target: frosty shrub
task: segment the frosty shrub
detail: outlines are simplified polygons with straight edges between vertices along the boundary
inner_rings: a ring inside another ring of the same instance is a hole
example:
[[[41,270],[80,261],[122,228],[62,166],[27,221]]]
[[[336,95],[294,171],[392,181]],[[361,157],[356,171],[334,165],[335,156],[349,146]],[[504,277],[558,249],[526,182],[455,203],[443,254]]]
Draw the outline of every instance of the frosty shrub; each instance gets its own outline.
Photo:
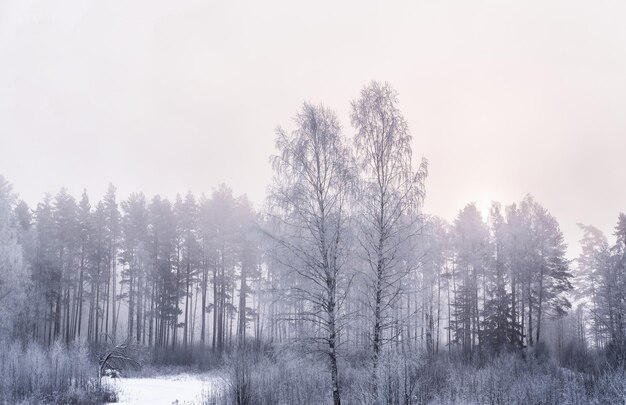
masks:
[[[0,352],[0,403],[13,403],[23,401],[27,403],[44,403],[95,404],[114,399],[116,395],[97,389],[97,366],[91,361],[87,347],[83,344],[77,343],[67,347],[58,342],[46,349],[33,343],[24,346],[17,342],[7,345],[3,344],[7,349]]]
[[[463,361],[456,357],[430,356],[415,352],[384,351],[377,370],[379,383],[375,393],[371,381],[371,364],[363,353],[352,353],[341,359],[340,383],[343,404],[376,404],[401,405],[487,404],[498,405],[557,404],[576,405],[599,404],[626,404],[626,371],[622,368],[606,367],[588,371],[580,371],[563,367],[553,360],[529,351],[525,356],[518,353],[506,353],[487,359],[480,365]],[[246,350],[233,353],[227,358],[224,367],[229,389],[205,394],[205,404],[332,404],[328,389],[330,381],[324,372],[326,365],[319,356],[312,356],[295,351],[265,352]]]
[[[362,355],[348,357],[341,380],[343,389],[344,402],[359,404],[418,404],[427,403],[445,388],[449,378],[449,371],[448,362],[416,352],[387,351],[382,354],[377,372],[379,385],[374,393],[371,375],[372,372],[370,362],[364,361]]]
[[[363,362],[362,356],[356,356],[349,358],[342,377],[343,392],[345,399],[351,403],[374,404],[384,403],[389,404],[425,403],[441,390],[446,383],[448,378],[447,368],[442,367],[442,363],[419,353],[413,352],[387,351],[382,354],[377,370],[378,382],[376,392],[374,392],[371,376],[372,370],[362,366],[365,364],[370,365],[368,361]]]
[[[576,371],[558,366],[554,361],[539,360],[544,356],[528,356],[524,359],[521,355],[511,353],[498,356],[482,367],[478,367],[460,362],[442,362],[442,366],[447,368],[450,377],[448,383],[440,387],[439,391],[429,401],[420,400],[412,403],[447,404],[565,404],[569,405],[626,403],[626,382],[623,369],[606,369],[592,373]]]
[[[298,353],[287,350],[278,353],[272,352],[261,352],[248,349],[243,349],[231,353],[226,360],[224,368],[227,374],[228,388],[226,393],[216,392],[205,395],[205,404],[236,404],[240,405],[251,404],[267,405],[274,404],[323,404],[332,403],[330,386],[331,382],[327,372],[327,365],[317,356]]]

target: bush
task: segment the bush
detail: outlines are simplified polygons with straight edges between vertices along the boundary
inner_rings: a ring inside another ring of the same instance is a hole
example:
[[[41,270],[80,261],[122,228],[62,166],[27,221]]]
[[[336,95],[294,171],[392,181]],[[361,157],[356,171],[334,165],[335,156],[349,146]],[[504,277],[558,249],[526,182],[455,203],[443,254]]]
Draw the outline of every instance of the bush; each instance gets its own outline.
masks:
[[[587,371],[562,367],[541,348],[527,353],[511,352],[483,359],[479,365],[446,355],[424,356],[417,352],[385,352],[380,360],[377,391],[373,391],[371,360],[365,353],[356,352],[342,358],[339,365],[342,403],[347,404],[430,404],[478,404],[509,405],[560,404],[575,405],[598,404],[626,404],[626,371],[620,367],[593,367]],[[328,366],[323,355],[304,354],[295,350],[257,351],[246,349],[227,356],[223,368],[229,389],[205,394],[205,404],[332,404]]]
[[[37,344],[31,343],[25,346],[18,342],[10,344],[3,344],[7,349],[0,352],[0,403],[14,403],[19,401],[37,403],[95,404],[110,400],[115,398],[115,394],[98,388],[97,379],[97,365],[90,360],[89,351],[84,344],[75,344],[69,347],[57,342],[49,348],[45,349]]]
[[[325,362],[319,356],[300,354],[290,350],[286,350],[278,352],[270,351],[266,352],[245,348],[231,353],[225,360],[224,370],[227,376],[228,388],[227,392],[207,393],[204,400],[205,404],[257,404],[261,405],[270,404],[325,404],[331,402],[330,391],[330,379]]]
[[[361,355],[350,356],[348,363],[343,365],[341,372],[341,380],[343,399],[350,403],[377,404],[381,403],[392,404],[426,403],[448,382],[448,372],[436,358],[430,358],[420,353],[412,352],[388,351],[381,356],[377,373],[378,379],[377,389],[374,393],[371,359]]]

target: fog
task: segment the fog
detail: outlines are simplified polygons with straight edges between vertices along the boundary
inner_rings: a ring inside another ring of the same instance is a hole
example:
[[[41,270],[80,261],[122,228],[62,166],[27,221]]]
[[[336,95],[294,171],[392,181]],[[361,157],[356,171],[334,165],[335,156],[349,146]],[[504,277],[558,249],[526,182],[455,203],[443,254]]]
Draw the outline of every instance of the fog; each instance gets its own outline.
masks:
[[[153,403],[155,396],[170,403],[186,400],[200,404],[345,403],[389,404],[504,403],[616,403],[626,394],[626,214],[626,113],[626,3],[614,1],[316,1],[44,1],[0,0],[0,344],[9,348],[0,358],[0,402],[93,403]]]
[[[626,203],[626,170],[619,170],[626,145],[626,78],[623,73],[626,66],[626,6],[618,2],[551,1],[523,2],[398,2],[383,8],[384,2],[319,2],[303,5],[292,2],[129,2],[68,1],[64,3],[0,1],[0,169],[27,201],[36,202],[44,191],[53,192],[65,185],[76,195],[85,187],[92,193],[103,193],[108,181],[115,183],[123,195],[134,189],[152,193],[207,192],[223,181],[260,203],[271,176],[267,158],[272,152],[276,125],[290,126],[296,108],[302,101],[322,102],[338,111],[346,133],[353,133],[346,111],[362,85],[373,79],[390,82],[397,90],[414,138],[414,154],[426,156],[431,163],[426,210],[450,219],[469,200],[486,207],[490,200],[515,201],[530,191],[561,221],[571,246],[579,239],[575,222],[593,223],[610,233],[617,213]]]

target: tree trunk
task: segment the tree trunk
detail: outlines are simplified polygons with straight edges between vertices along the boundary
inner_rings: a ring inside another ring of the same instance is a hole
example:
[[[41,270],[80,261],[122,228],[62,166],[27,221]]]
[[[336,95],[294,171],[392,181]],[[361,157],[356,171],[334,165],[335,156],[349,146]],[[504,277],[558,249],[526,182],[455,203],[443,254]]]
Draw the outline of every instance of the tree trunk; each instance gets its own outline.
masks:
[[[241,274],[239,300],[239,314],[238,337],[238,343],[242,346],[245,342],[246,318],[246,296],[247,292],[246,279],[246,267],[242,262],[241,269]]]
[[[336,331],[335,308],[335,292],[334,281],[333,283],[333,287],[331,287],[329,305],[328,303],[329,315],[329,351],[331,371],[331,378],[333,394],[333,404],[337,405],[341,404],[338,380],[338,371],[336,349]]]
[[[207,293],[207,281],[208,272],[206,259],[203,266],[202,279],[202,297],[201,304],[202,302],[201,315],[202,319],[201,320],[201,345],[203,349],[205,347],[206,335],[206,315]]]
[[[78,318],[76,324],[76,328],[75,333],[79,338],[81,334],[82,321],[83,301],[84,279],[84,269],[85,247],[84,242],[81,246],[81,253],[80,268],[79,281],[78,304]]]

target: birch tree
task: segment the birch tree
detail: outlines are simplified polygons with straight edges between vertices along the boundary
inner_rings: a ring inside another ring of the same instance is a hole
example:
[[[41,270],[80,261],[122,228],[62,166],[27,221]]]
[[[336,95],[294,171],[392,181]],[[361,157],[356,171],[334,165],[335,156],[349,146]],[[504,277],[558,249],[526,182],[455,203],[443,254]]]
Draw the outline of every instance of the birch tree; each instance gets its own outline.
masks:
[[[296,292],[307,305],[297,316],[315,325],[319,328],[311,340],[323,343],[322,350],[329,358],[333,403],[340,404],[340,390],[338,378],[337,346],[342,329],[342,321],[339,314],[345,298],[346,288],[343,272],[348,254],[347,230],[348,226],[348,202],[352,181],[350,150],[341,134],[340,125],[334,112],[324,107],[305,103],[295,119],[297,129],[291,133],[278,128],[276,144],[278,155],[273,158],[275,181],[271,194],[275,214],[280,216],[284,232],[281,236],[273,235],[288,254],[278,259],[286,262],[285,257],[293,258],[285,264],[307,284],[306,288],[295,288]]]
[[[361,173],[358,202],[359,242],[363,252],[368,288],[370,293],[369,302],[373,318],[372,337],[374,388],[381,349],[385,340],[384,332],[393,322],[388,315],[400,297],[401,281],[411,267],[406,265],[402,253],[416,232],[417,225],[416,216],[410,217],[420,205],[424,196],[424,183],[427,173],[427,165],[424,159],[415,171],[412,162],[411,138],[407,123],[398,107],[397,95],[390,85],[373,82],[361,90],[360,98],[352,103],[351,123],[357,131],[354,140],[357,163]]]

